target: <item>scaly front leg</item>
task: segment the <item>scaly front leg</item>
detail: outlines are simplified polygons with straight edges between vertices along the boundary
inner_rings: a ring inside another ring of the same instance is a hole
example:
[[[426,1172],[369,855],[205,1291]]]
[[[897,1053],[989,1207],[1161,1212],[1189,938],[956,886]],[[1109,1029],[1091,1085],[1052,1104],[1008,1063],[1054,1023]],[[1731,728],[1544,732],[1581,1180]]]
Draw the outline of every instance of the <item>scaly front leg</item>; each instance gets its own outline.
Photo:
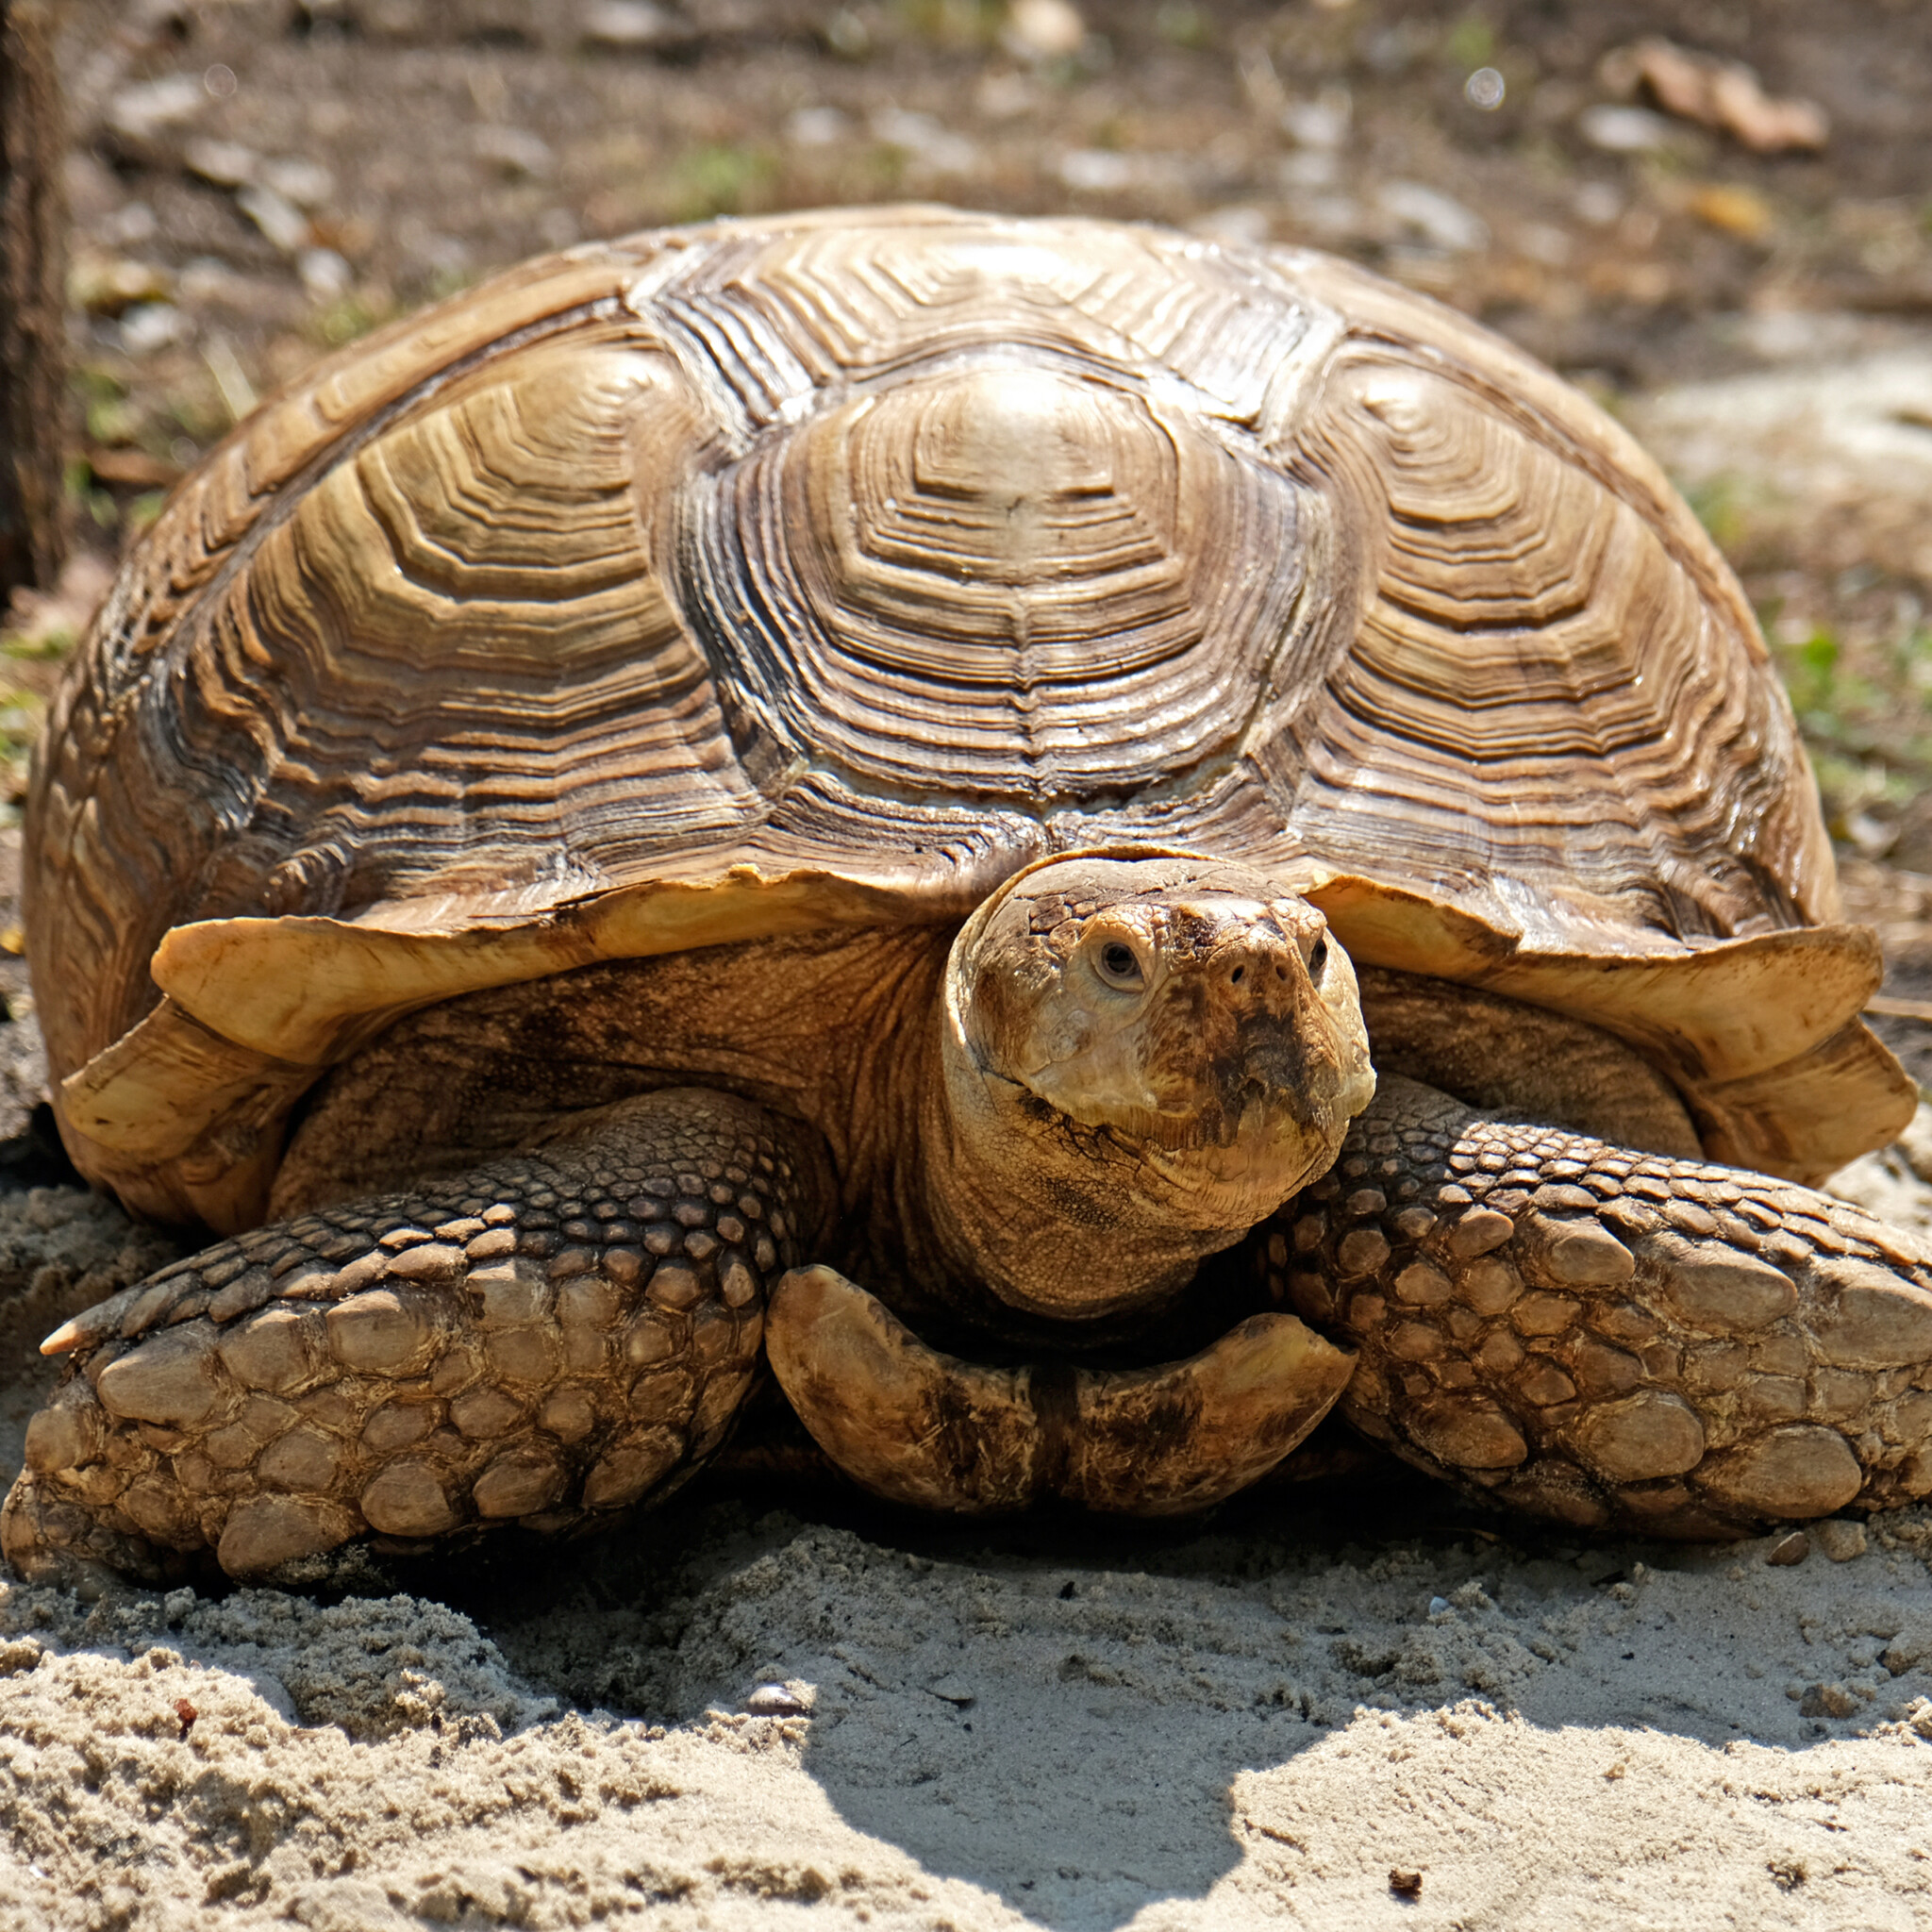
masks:
[[[818,1158],[800,1134],[746,1102],[708,1091],[676,1089],[559,1120],[539,1147],[389,1197],[343,1204],[218,1244],[76,1318],[44,1345],[75,1356],[75,1371],[28,1427],[24,1471],[0,1516],[0,1547],[24,1576],[58,1576],[100,1564],[156,1579],[180,1572],[195,1550],[210,1547],[230,1575],[258,1577],[369,1533],[408,1543],[508,1522],[552,1530],[600,1523],[669,1492],[718,1449],[749,1386],[759,1354],[766,1287],[793,1257],[795,1230],[819,1208]]]
[[[1486,1118],[1434,1090],[1391,1076],[1350,1132],[1335,1169],[1281,1212],[1264,1243],[1272,1293],[1361,1352],[1342,1412],[1413,1462],[1514,1505],[1584,1527],[1609,1524],[1690,1539],[1722,1539],[1856,1505],[1875,1507],[1932,1493],[1932,1266],[1916,1242],[1856,1208],[1794,1185],[1706,1162],[1644,1155],[1574,1134]]]

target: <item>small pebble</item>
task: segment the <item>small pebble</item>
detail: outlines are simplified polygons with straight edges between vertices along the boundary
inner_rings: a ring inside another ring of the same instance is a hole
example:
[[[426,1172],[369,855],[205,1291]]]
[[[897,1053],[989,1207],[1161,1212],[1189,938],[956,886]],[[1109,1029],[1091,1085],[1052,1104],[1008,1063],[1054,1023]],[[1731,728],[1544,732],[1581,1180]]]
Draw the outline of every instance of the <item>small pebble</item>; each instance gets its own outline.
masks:
[[[1446,1613],[1451,1609],[1451,1606],[1445,1598],[1440,1595],[1434,1595],[1429,1601],[1427,1613],[1430,1619]]]
[[[1766,1565],[1780,1567],[1794,1566],[1805,1561],[1810,1551],[1810,1539],[1805,1531],[1793,1531],[1774,1539],[1764,1557]]]
[[[1858,1707],[1858,1701],[1842,1685],[1818,1683],[1807,1686],[1799,1704],[1800,1715],[1807,1717],[1845,1718],[1855,1713]]]
[[[1414,1871],[1391,1868],[1389,1874],[1389,1886],[1391,1890],[1401,1897],[1413,1898],[1421,1894],[1424,1874],[1419,1869]]]
[[[812,1707],[813,1689],[808,1685],[773,1682],[757,1686],[745,1699],[742,1707],[746,1714],[762,1717],[787,1717],[808,1715]]]
[[[1826,1557],[1835,1563],[1848,1562],[1863,1555],[1867,1547],[1867,1531],[1862,1524],[1842,1519],[1827,1519],[1812,1525],[1810,1535]]]

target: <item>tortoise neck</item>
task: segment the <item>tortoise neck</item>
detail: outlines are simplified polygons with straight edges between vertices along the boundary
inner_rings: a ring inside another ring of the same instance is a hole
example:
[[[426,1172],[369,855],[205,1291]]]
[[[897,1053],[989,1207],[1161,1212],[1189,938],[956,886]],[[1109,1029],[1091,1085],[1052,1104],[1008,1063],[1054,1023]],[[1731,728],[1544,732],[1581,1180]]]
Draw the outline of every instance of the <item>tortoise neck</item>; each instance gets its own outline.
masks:
[[[1101,1135],[1079,1128],[1036,1097],[971,1063],[951,1038],[942,1011],[928,1031],[920,1099],[919,1159],[909,1178],[912,1214],[923,1235],[915,1259],[943,1299],[985,1316],[998,1305],[1054,1322],[1096,1322],[1159,1309],[1191,1280],[1203,1257],[1232,1243],[1245,1231],[1188,1229],[1144,1196],[1132,1157]]]

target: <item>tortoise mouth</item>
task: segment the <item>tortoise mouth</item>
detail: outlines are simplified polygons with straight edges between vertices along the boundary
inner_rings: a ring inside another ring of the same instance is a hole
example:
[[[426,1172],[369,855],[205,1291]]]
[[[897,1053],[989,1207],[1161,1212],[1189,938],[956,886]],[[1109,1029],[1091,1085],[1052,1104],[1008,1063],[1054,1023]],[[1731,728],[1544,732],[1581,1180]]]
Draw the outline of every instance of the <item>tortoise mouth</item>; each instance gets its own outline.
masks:
[[[1324,1137],[1297,1136],[1300,1144],[1290,1154],[1275,1141],[1257,1145],[1250,1136],[1238,1135],[1231,1141],[1169,1146],[1155,1139],[1122,1138],[1141,1164],[1158,1180],[1163,1190],[1209,1210],[1225,1202],[1229,1218],[1245,1229],[1262,1220],[1327,1170],[1335,1158],[1336,1144]]]
[[[1057,1123],[1069,1144],[1100,1160],[1111,1182],[1125,1169],[1130,1190],[1191,1227],[1252,1227],[1328,1170],[1339,1152],[1348,1123],[1373,1100],[1374,1072],[1324,1067],[1311,1077],[1305,1061],[1295,1056],[1294,1079],[1253,1077],[1204,1106],[1160,1111],[1143,1108],[1115,1109],[1097,1123],[1073,1113],[1028,1085],[1024,1089],[1038,1108]]]

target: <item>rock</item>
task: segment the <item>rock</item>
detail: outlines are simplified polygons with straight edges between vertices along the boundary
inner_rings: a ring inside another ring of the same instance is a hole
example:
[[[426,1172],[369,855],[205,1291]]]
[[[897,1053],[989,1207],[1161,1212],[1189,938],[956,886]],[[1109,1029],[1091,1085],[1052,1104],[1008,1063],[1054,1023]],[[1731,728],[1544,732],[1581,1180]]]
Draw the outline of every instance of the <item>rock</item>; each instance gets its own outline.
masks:
[[[1070,58],[1078,52],[1086,40],[1087,25],[1078,10],[1066,0],[1010,0],[1008,16],[1000,36],[1002,45],[1016,58],[1035,61]]]
[[[353,284],[354,273],[348,261],[335,250],[324,247],[311,247],[301,250],[296,258],[296,270],[306,291],[317,302],[325,302],[341,298]]]
[[[335,177],[326,166],[307,157],[290,156],[271,158],[260,164],[257,176],[262,185],[302,209],[313,210],[329,205],[336,195]]]
[[[626,49],[676,46],[691,37],[688,26],[663,7],[653,4],[653,0],[596,0],[582,12],[581,37],[590,43]]]
[[[84,247],[75,253],[66,279],[69,302],[93,315],[119,316],[135,305],[167,302],[174,293],[174,277],[162,266],[128,258],[108,255]]]
[[[949,130],[932,115],[888,107],[877,110],[871,118],[872,132],[881,141],[905,151],[908,157],[937,173],[964,174],[977,166],[978,150],[973,142]]]
[[[827,106],[813,106],[798,109],[790,117],[785,129],[786,138],[796,146],[824,147],[835,145],[849,138],[852,126],[848,117],[837,108]]]
[[[1807,1688],[1800,1702],[1800,1715],[1807,1717],[1845,1718],[1853,1715],[1858,1708],[1858,1700],[1840,1683],[1814,1683]]]
[[[1824,1519],[1810,1526],[1810,1536],[1828,1559],[1836,1563],[1849,1562],[1863,1555],[1867,1547],[1867,1533],[1863,1524],[1844,1519]]]
[[[1447,253],[1474,253],[1488,247],[1491,232],[1481,218],[1445,193],[1417,182],[1397,180],[1385,183],[1376,191],[1376,204],[1385,217],[1427,243]]]
[[[1662,116],[1643,108],[1599,104],[1587,108],[1578,119],[1578,130],[1587,142],[1605,152],[1625,154],[1650,151],[1669,146],[1673,133],[1670,122]]]
[[[307,217],[288,197],[263,183],[252,183],[239,191],[236,203],[277,250],[287,256],[295,256],[310,242],[310,227]]]
[[[1301,148],[1331,152],[1341,147],[1347,140],[1352,119],[1352,105],[1346,89],[1329,88],[1312,100],[1291,101],[1283,106],[1278,118],[1283,131]]]
[[[765,1717],[789,1717],[808,1715],[816,1702],[816,1688],[798,1679],[782,1683],[773,1682],[758,1685],[743,1700],[742,1707],[747,1715]],[[970,1694],[962,1700],[969,1705],[973,1700]]]
[[[1772,208],[1762,196],[1737,184],[1710,183],[1693,191],[1687,205],[1690,212],[1712,227],[1746,240],[1757,241],[1768,234],[1774,224]]]
[[[1792,1531],[1774,1539],[1764,1557],[1766,1565],[1776,1567],[1790,1567],[1803,1563],[1810,1553],[1810,1540],[1805,1531]]]
[[[1900,1676],[1912,1670],[1932,1654],[1932,1624],[1920,1623],[1908,1625],[1895,1634],[1883,1654],[1883,1664],[1891,1676]]]
[[[540,137],[523,128],[491,124],[477,127],[472,135],[472,145],[478,158],[493,164],[509,178],[544,179],[554,171],[555,158],[549,146]]]
[[[141,303],[127,309],[121,318],[120,331],[123,347],[131,355],[138,357],[153,353],[180,340],[185,332],[185,320],[180,309],[170,302]]]
[[[1265,243],[1272,233],[1272,217],[1266,208],[1250,205],[1232,205],[1212,209],[1193,219],[1187,225],[1191,232],[1214,240],[1245,246]]]
[[[205,108],[208,96],[199,75],[179,74],[121,89],[110,100],[104,118],[110,131],[135,143],[148,142],[163,130],[192,119]]]
[[[204,138],[189,141],[182,151],[183,161],[191,173],[214,185],[229,189],[239,188],[256,179],[263,159],[257,151],[239,142]]]
[[[1074,149],[1065,153],[1058,158],[1058,171],[1062,182],[1069,189],[1098,192],[1119,192],[1133,185],[1139,174],[1139,158],[1110,150],[1093,149]]]

